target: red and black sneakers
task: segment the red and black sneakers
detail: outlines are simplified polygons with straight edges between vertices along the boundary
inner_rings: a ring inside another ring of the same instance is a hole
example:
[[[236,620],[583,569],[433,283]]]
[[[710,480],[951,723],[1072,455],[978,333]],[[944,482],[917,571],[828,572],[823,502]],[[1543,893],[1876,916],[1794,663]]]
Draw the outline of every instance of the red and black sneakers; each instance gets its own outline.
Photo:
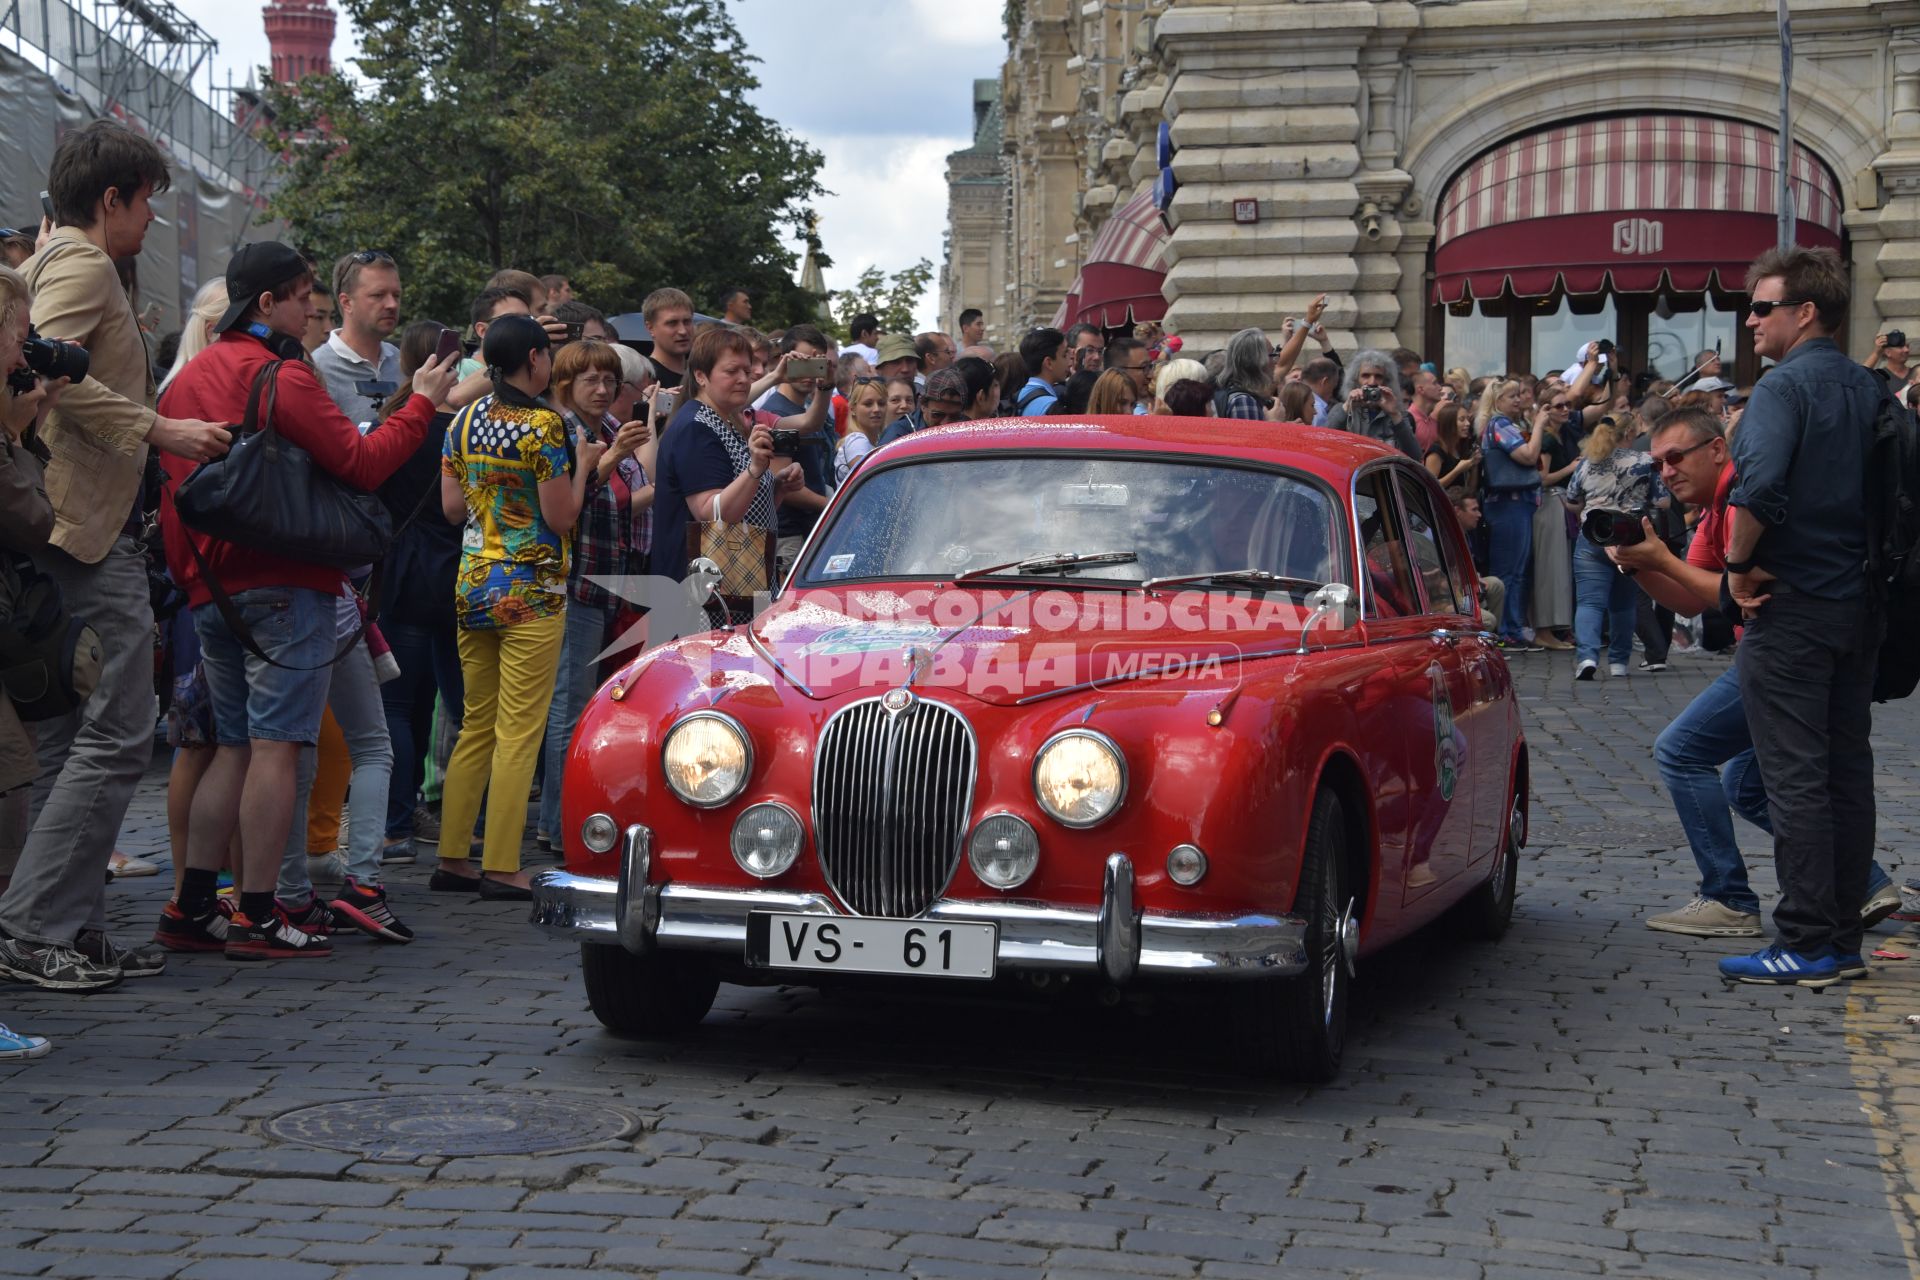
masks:
[[[224,950],[228,960],[245,961],[304,958],[329,958],[333,952],[327,936],[308,932],[293,923],[284,909],[276,905],[270,917],[257,925],[243,913],[236,913],[229,922]]]
[[[414,932],[397,918],[390,909],[384,888],[379,885],[362,885],[349,876],[342,892],[330,905],[337,923],[351,924],[377,940],[404,944],[413,941]]]
[[[217,908],[198,918],[187,916],[175,902],[167,902],[152,940],[166,950],[177,952],[225,952],[233,907],[228,899],[218,899]]]

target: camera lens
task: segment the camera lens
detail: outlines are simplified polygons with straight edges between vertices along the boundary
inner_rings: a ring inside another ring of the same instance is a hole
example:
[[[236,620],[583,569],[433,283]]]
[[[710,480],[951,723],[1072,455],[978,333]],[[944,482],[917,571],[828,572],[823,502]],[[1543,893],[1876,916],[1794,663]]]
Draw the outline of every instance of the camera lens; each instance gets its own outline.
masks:
[[[29,337],[22,345],[22,358],[35,373],[51,381],[65,377],[76,384],[86,377],[90,366],[90,356],[86,349],[74,343],[42,338],[30,331]]]

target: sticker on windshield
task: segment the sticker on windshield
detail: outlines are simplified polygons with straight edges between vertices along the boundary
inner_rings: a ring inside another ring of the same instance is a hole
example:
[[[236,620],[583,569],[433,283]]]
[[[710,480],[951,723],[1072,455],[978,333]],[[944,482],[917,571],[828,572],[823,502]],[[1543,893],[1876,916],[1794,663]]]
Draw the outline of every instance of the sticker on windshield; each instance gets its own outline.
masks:
[[[856,554],[850,553],[844,553],[829,557],[823,570],[824,575],[843,575],[852,569]]]

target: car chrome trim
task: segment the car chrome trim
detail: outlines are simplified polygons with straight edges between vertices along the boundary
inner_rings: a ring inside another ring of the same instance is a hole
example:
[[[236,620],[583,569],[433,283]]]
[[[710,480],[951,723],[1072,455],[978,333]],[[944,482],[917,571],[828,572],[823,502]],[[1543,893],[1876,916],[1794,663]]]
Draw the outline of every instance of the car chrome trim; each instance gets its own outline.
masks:
[[[811,699],[819,700],[819,696],[776,657],[770,648],[761,640],[752,627],[747,627],[747,633],[750,644],[768,663],[774,670],[805,696]]]
[[[1306,921],[1294,914],[1157,913],[1133,912],[1136,942],[1106,948],[1113,961],[1137,945],[1136,977],[1188,977],[1215,980],[1295,976],[1307,971]],[[744,959],[748,914],[762,911],[845,916],[826,894],[666,884],[645,886],[638,920],[652,947],[725,953]],[[1072,972],[1111,977],[1102,964],[1102,911],[1032,902],[941,899],[920,919],[997,925],[999,967],[1010,970]],[[534,876],[531,921],[551,933],[585,943],[623,945],[615,925],[616,880],[550,869]]]
[[[1125,853],[1116,852],[1109,855],[1104,866],[1102,902],[1098,920],[1099,964],[1102,975],[1115,986],[1125,986],[1135,975],[1139,966],[1141,947],[1141,923],[1133,902],[1133,870],[1131,861]]]
[[[638,955],[650,949],[652,931],[648,918],[647,906],[651,861],[651,831],[641,824],[632,824],[625,829],[618,877],[616,881],[614,905],[614,930],[620,944]]]

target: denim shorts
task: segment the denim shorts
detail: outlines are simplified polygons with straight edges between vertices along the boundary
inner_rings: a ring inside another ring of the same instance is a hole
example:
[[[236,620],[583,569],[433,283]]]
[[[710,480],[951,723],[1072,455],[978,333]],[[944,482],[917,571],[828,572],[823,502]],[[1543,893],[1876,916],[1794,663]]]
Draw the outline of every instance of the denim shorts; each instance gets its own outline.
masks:
[[[192,621],[202,649],[202,663],[220,746],[245,745],[250,739],[316,744],[328,694],[332,668],[325,665],[337,652],[337,597],[306,588],[264,587],[234,593],[232,601],[258,647],[284,667],[267,664],[244,647],[213,604],[195,607]]]

